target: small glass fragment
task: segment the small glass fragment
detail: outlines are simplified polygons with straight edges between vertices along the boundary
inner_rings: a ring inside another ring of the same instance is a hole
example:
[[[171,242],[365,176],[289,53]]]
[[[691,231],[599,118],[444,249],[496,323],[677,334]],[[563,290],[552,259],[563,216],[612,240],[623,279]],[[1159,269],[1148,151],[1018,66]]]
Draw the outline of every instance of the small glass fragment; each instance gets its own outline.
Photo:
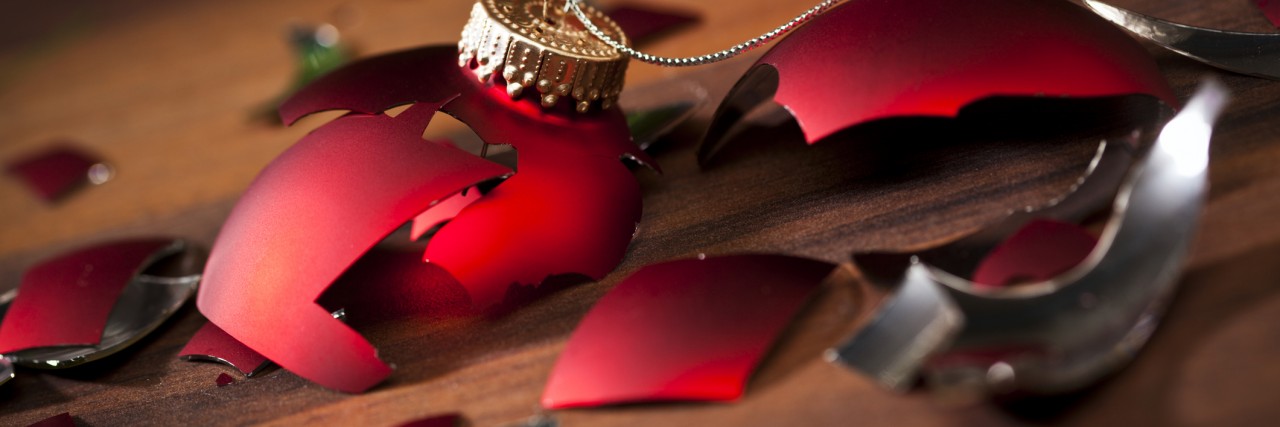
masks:
[[[26,184],[29,189],[44,201],[51,203],[61,200],[87,184],[98,185],[109,181],[113,175],[113,169],[96,157],[66,143],[60,142],[49,148],[9,164],[6,169],[13,176]]]
[[[247,376],[251,376],[266,366],[269,362],[265,357],[240,343],[216,325],[212,323],[207,323],[200,328],[179,353],[179,357],[185,360],[201,360],[212,361],[229,365],[239,370]]]
[[[74,418],[69,413],[65,412],[29,425],[28,427],[77,427]]]
[[[455,413],[440,415],[435,415],[420,419],[410,421],[397,425],[400,427],[458,427],[462,422],[462,415]]]
[[[234,383],[235,379],[231,376],[225,373],[220,373],[215,381],[217,387],[223,387]]]

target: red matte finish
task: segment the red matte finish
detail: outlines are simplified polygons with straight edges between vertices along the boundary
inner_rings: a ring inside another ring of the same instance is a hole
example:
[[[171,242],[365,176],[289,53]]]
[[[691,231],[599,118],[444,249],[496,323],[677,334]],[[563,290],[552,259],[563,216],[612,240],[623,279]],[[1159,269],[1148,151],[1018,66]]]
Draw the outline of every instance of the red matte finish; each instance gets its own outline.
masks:
[[[635,44],[641,44],[674,29],[695,23],[701,19],[695,12],[666,8],[656,8],[651,5],[641,4],[624,4],[605,9],[606,14],[621,27],[629,40]]]
[[[135,276],[152,262],[181,249],[182,244],[168,239],[149,239],[111,242],[76,250],[36,265],[25,271],[17,295],[0,325],[0,354],[34,348],[56,346],[91,346],[99,343],[112,309],[126,286]]]
[[[1067,1],[991,0],[861,0],[848,2],[814,20],[780,42],[757,62],[774,66],[780,75],[775,100],[793,114],[811,144],[840,130],[867,121],[896,116],[955,116],[963,106],[983,98],[998,96],[1094,97],[1148,93],[1176,107],[1176,98],[1145,49],[1114,25]]]
[[[200,328],[179,353],[178,357],[211,360],[227,364],[237,369],[247,376],[253,373],[268,361],[265,357],[242,344],[213,323],[207,323]]]
[[[413,219],[410,236],[410,240],[416,240],[432,228],[452,219],[463,209],[481,198],[479,190],[475,188],[470,188],[441,201]]]
[[[1280,27],[1280,0],[1252,0],[1252,2],[1274,26]]]
[[[679,260],[644,267],[617,285],[593,307],[577,327],[552,371],[542,398],[542,406],[552,409],[639,402],[689,400],[733,400],[741,396],[748,377],[793,316],[835,267],[829,263],[776,255],[737,255],[710,258]]]
[[[980,263],[974,273],[973,282],[984,287],[1001,287],[1048,280],[1071,269],[1087,258],[1097,243],[1097,239],[1084,228],[1074,224],[1048,219],[1036,219],[1022,226],[1019,230],[995,247]]]
[[[22,181],[37,195],[47,202],[55,201],[88,182],[88,172],[93,165],[98,164],[100,160],[75,148],[67,146],[56,146],[45,151],[12,163],[7,168],[8,172]]]
[[[215,384],[219,387],[223,387],[234,383],[235,379],[229,375],[225,373],[220,373],[215,380]]]
[[[197,301],[201,312],[235,339],[299,376],[340,391],[359,392],[375,385],[390,373],[390,368],[377,358],[375,349],[357,333],[334,318],[314,302],[345,269],[377,242],[435,202],[484,180],[508,173],[507,169],[454,148],[423,140],[421,135],[440,104],[416,104],[393,118],[385,115],[346,115],[312,132],[271,163],[251,185],[231,213],[213,247]]]

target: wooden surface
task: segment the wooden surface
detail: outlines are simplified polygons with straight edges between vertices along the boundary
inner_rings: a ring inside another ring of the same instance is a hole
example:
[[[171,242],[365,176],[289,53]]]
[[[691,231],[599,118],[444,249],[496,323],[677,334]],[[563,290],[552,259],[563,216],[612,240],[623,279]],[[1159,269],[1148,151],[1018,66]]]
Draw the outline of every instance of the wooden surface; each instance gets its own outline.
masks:
[[[361,330],[397,369],[385,383],[362,395],[347,395],[323,389],[280,369],[221,389],[214,382],[226,366],[178,361],[175,353],[204,321],[192,306],[134,349],[80,369],[55,372],[19,371],[19,377],[0,389],[0,425],[24,425],[66,411],[84,425],[305,423],[386,425],[455,410],[480,427],[518,421],[536,413],[541,389],[564,341],[592,304],[623,276],[648,263],[702,253],[773,252],[844,262],[853,250],[906,248],[942,241],[996,220],[1007,210],[1037,204],[1062,193],[1083,169],[1094,149],[1093,135],[1107,127],[1073,115],[1050,121],[1087,123],[1047,134],[993,132],[957,142],[945,125],[837,139],[806,148],[794,124],[767,113],[755,118],[710,168],[698,169],[692,154],[709,111],[704,111],[658,151],[665,175],[636,171],[645,191],[644,221],[625,262],[607,279],[551,294],[505,316],[477,318],[428,319],[371,325]],[[0,179],[0,291],[14,287],[25,265],[72,247],[119,236],[171,234],[209,245],[231,206],[259,169],[304,133],[333,116],[309,119],[290,129],[250,121],[250,113],[288,84],[293,64],[281,37],[288,22],[334,21],[365,55],[422,44],[453,43],[470,6],[470,1],[135,1],[3,2],[0,25],[0,161],[10,161],[63,136],[105,157],[120,171],[114,180],[51,206],[33,198],[13,178]],[[1280,215],[1280,83],[1217,72],[1177,56],[1149,48],[1184,99],[1201,75],[1218,75],[1238,96],[1213,137],[1211,195],[1194,250],[1166,321],[1133,365],[1098,386],[1074,395],[1010,405],[951,406],[920,392],[902,396],[882,391],[862,377],[819,360],[817,353],[875,302],[855,292],[856,278],[827,290],[800,318],[754,377],[743,400],[734,403],[646,405],[554,412],[563,425],[1215,425],[1273,425],[1280,416],[1280,292],[1280,228],[1273,220]],[[669,55],[701,54],[753,36],[810,5],[767,0],[709,0],[682,3],[703,13],[704,23],[650,45],[652,52]],[[1227,29],[1274,31],[1244,0],[1116,0],[1115,4],[1178,21]],[[634,64],[628,77],[632,86],[687,78],[708,86],[713,106],[749,63],[746,59],[714,67],[678,71]],[[453,135],[463,130],[455,123],[429,128],[428,134]],[[1006,120],[994,115],[983,128],[1000,130]]]

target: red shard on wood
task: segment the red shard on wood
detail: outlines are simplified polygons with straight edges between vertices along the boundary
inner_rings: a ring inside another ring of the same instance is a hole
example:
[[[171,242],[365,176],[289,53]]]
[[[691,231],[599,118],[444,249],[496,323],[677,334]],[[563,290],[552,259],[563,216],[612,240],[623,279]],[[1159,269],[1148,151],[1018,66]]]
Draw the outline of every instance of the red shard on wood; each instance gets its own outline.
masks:
[[[65,412],[28,425],[28,427],[75,427],[76,425],[73,417],[69,413]]]
[[[27,349],[56,346],[91,346],[100,343],[110,313],[129,282],[152,262],[176,253],[185,246],[180,242],[169,239],[147,239],[109,242],[75,250],[31,267],[24,273],[18,292],[0,326],[0,353],[9,353]]]
[[[109,169],[98,158],[83,151],[65,144],[60,143],[52,147],[8,165],[7,170],[10,174],[22,181],[38,196],[47,202],[54,202],[66,196],[76,189],[90,183],[100,183],[110,177]]]
[[[1099,97],[1138,94],[1150,95],[1176,107],[1177,99],[1145,49],[1117,27],[1081,7],[1064,1],[986,0],[862,0],[846,3],[816,18],[773,46],[732,90],[716,114],[700,156],[704,160],[714,153],[733,120],[771,97],[794,115],[808,142],[812,144],[843,129],[872,120],[901,116],[931,116],[954,117],[964,106],[984,98],[1009,96],[1032,97]]]
[[[229,365],[239,370],[247,376],[251,376],[269,362],[265,357],[242,344],[213,323],[205,323],[188,342],[179,353],[179,357],[185,360],[201,360],[212,361]]]
[[[834,268],[830,263],[777,255],[737,255],[672,261],[644,267],[622,281],[593,307],[572,335],[554,368],[542,397],[543,406],[551,409],[639,402],[690,400],[734,400],[741,395],[750,374],[794,315]]]
[[[452,413],[451,414],[437,415],[406,422],[398,425],[398,427],[457,427],[460,425],[462,418],[460,414]]]

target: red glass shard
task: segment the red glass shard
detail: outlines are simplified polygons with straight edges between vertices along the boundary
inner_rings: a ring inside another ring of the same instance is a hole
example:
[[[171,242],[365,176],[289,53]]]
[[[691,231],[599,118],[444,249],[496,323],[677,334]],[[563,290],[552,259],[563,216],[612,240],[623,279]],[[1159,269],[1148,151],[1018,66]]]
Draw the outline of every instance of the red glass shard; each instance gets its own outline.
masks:
[[[321,293],[351,264],[378,241],[437,201],[486,179],[506,174],[510,170],[448,146],[424,141],[421,136],[439,104],[417,104],[393,118],[385,115],[347,115],[323,126],[302,139],[264,169],[233,209],[212,249],[196,304],[205,316],[237,340],[295,374],[325,386],[347,392],[364,391],[386,377],[391,369],[377,358],[373,346],[314,302]]]
[[[464,91],[475,90],[478,84],[458,67],[456,47],[437,46],[403,51],[360,60],[333,71],[302,88],[279,106],[280,117],[285,124],[291,124],[305,115],[328,110],[348,110],[359,113],[376,114],[395,106],[415,103],[443,104]]]
[[[695,13],[690,11],[667,8],[658,8],[651,5],[641,4],[623,4],[604,9],[605,13],[619,25],[632,43],[637,44],[642,44],[675,29],[698,22],[701,18]]]
[[[460,425],[462,418],[460,414],[454,413],[449,414],[437,415],[428,417],[399,424],[399,427],[456,427]]]
[[[410,240],[416,240],[433,228],[453,218],[463,209],[481,198],[479,190],[473,187],[447,198],[432,206],[413,219],[410,236]]]
[[[1280,0],[1252,0],[1252,2],[1274,26],[1280,27]]]
[[[225,373],[220,373],[216,379],[215,378],[215,383],[217,387],[223,387],[234,383],[235,379],[229,375]]]
[[[678,260],[644,267],[617,285],[593,307],[574,332],[552,372],[542,398],[542,406],[552,409],[636,402],[686,400],[732,400],[740,397],[749,375],[787,323],[835,266],[819,261],[775,255],[736,255],[694,260]]]
[[[778,43],[764,55],[731,92],[714,119],[700,158],[707,159],[715,150],[727,125],[746,109],[772,98],[792,113],[810,144],[845,128],[868,121],[895,116],[931,116],[954,117],[962,107],[980,99],[1001,96],[1097,97],[1146,93],[1176,107],[1177,99],[1146,50],[1121,30],[1079,6],[1062,1],[984,0],[958,2],[950,0],[864,0],[846,3],[818,17]]]
[[[76,148],[61,143],[46,150],[9,164],[7,170],[10,174],[22,181],[38,196],[47,202],[54,202],[68,195],[74,190],[88,183],[100,184],[110,177],[109,169],[99,159]]]
[[[979,264],[973,276],[973,283],[987,287],[1001,287],[1048,280],[1076,266],[1090,254],[1097,243],[1097,239],[1085,229],[1075,224],[1049,219],[1035,219],[1022,226],[1019,230],[995,247]]]
[[[33,266],[24,273],[18,292],[0,326],[0,354],[34,348],[54,346],[90,346],[100,343],[110,313],[125,287],[139,272],[156,260],[175,253],[182,249],[183,243],[168,239],[148,239],[110,242],[76,250]]]
[[[267,364],[267,358],[245,346],[213,323],[207,323],[200,328],[179,353],[179,357],[185,360],[204,360],[227,364],[239,370],[248,377],[252,375]]]
[[[76,425],[73,417],[66,412],[54,416],[29,425],[28,427],[75,427]]]

